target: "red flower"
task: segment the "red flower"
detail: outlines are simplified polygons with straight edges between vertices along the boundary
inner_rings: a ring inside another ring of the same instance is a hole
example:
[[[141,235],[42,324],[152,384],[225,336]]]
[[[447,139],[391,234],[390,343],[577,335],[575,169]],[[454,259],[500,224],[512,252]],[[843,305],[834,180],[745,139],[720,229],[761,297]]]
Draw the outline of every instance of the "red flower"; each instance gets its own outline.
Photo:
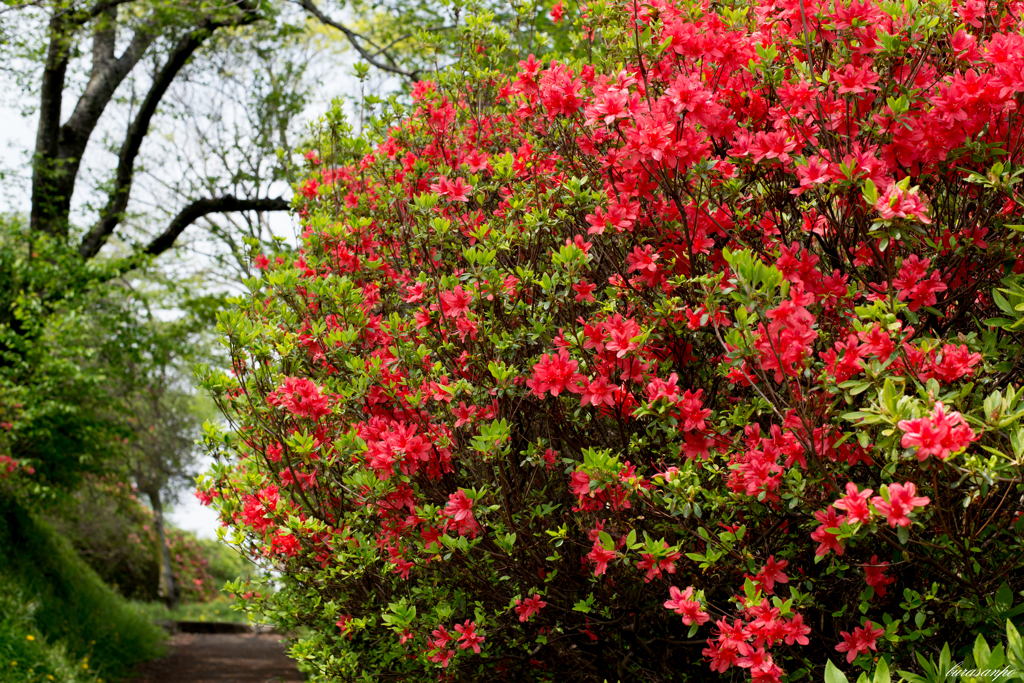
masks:
[[[869,649],[877,652],[876,643],[877,639],[884,635],[885,631],[881,628],[874,628],[872,622],[868,619],[862,627],[855,628],[852,634],[844,631],[839,634],[845,641],[838,644],[835,649],[840,652],[847,652],[847,663],[852,663],[859,653],[866,653]]]
[[[584,380],[584,376],[577,372],[578,362],[571,359],[565,349],[560,349],[557,355],[549,354],[544,354],[539,362],[534,367],[534,376],[526,383],[537,397],[542,397],[546,392],[550,392],[553,396],[557,396],[567,388],[576,393],[580,393],[579,383]]]
[[[454,493],[449,495],[449,501],[441,513],[450,518],[449,528],[457,531],[460,536],[470,533],[475,535],[479,528],[472,511],[473,501],[461,489]]]
[[[485,638],[484,636],[475,632],[476,626],[475,622],[466,619],[463,625],[456,624],[455,630],[460,634],[458,638],[460,649],[465,649],[472,648],[474,652],[478,654],[481,652],[480,643],[484,642]]]
[[[541,599],[539,595],[535,595],[524,600],[517,600],[515,610],[519,617],[519,622],[525,622],[529,621],[533,614],[538,613],[540,609],[546,607],[547,603]]]
[[[607,569],[607,564],[618,555],[614,550],[607,550],[598,540],[594,542],[592,550],[587,557],[592,561],[596,563],[595,576],[599,576],[605,573]]]
[[[936,294],[946,290],[947,286],[942,280],[938,271],[933,271],[929,278],[923,278],[931,264],[930,258],[922,260],[915,254],[905,259],[897,276],[893,280],[893,284],[897,291],[899,301],[910,299],[909,311],[916,311],[922,306],[933,306],[937,301]]]
[[[846,496],[833,503],[834,507],[841,510],[845,510],[849,519],[854,522],[859,522],[865,524],[869,523],[871,519],[871,511],[868,502],[873,491],[871,488],[858,492],[857,485],[849,481],[846,485]]]
[[[589,403],[596,407],[603,405],[615,405],[614,392],[620,388],[614,384],[610,384],[604,375],[599,375],[595,380],[585,380],[580,384],[582,393],[581,406],[585,406]]]
[[[472,294],[466,291],[460,286],[456,286],[453,290],[440,293],[442,312],[446,317],[457,317],[466,315],[469,311],[469,306],[473,300]]]
[[[860,94],[872,90],[879,90],[878,86],[874,85],[880,78],[878,74],[871,70],[869,66],[859,68],[847,63],[844,68],[835,70],[832,75],[835,81],[839,86],[838,90],[839,94]]]
[[[553,7],[550,13],[550,17],[555,24],[560,24],[563,18],[564,14],[564,9],[561,0],[559,0]]]
[[[449,181],[446,176],[440,176],[435,183],[430,185],[430,190],[434,193],[447,198],[451,201],[467,202],[469,197],[469,193],[473,190],[473,186],[465,184],[463,178],[457,178],[453,181]]]
[[[879,562],[877,555],[873,555],[870,561],[870,564],[862,565],[865,572],[865,580],[867,584],[873,588],[875,593],[880,597],[886,596],[886,586],[895,582],[895,578],[884,576],[885,568],[889,566],[889,562]]]
[[[701,400],[703,389],[699,389],[695,392],[687,390],[679,403],[680,412],[683,419],[682,429],[685,431],[704,430],[706,425],[704,420],[711,415],[711,410],[703,408]]]
[[[682,615],[682,622],[688,626],[695,623],[701,625],[707,622],[710,618],[708,614],[702,610],[700,602],[696,600],[691,599],[694,591],[692,586],[685,589],[685,591],[681,591],[673,585],[670,589],[670,599],[664,603],[665,608],[672,610],[678,614]]]
[[[754,581],[760,584],[764,591],[770,595],[774,592],[774,586],[776,582],[781,583],[789,583],[789,578],[783,571],[788,565],[788,561],[784,560],[775,560],[774,555],[769,557],[761,571],[754,577]]]
[[[916,486],[912,483],[903,484],[892,484],[888,486],[888,502],[881,496],[877,496],[872,499],[872,504],[882,514],[886,515],[888,524],[893,527],[900,526],[909,526],[911,522],[907,515],[913,512],[914,508],[926,506],[931,500],[927,497],[916,497]]]
[[[931,413],[928,417],[899,421],[898,426],[904,433],[900,444],[906,448],[917,447],[916,456],[919,461],[924,461],[930,454],[942,460],[947,459],[951,454],[962,450],[979,438],[967,424],[960,413],[956,411],[946,412],[942,402],[937,402]]]
[[[280,387],[267,396],[267,404],[284,407],[296,416],[314,419],[330,414],[327,397],[322,395],[314,382],[305,378],[285,377]]]
[[[823,556],[831,550],[838,555],[843,555],[843,548],[836,534],[829,532],[830,528],[837,531],[846,520],[846,516],[837,516],[834,506],[829,506],[826,510],[814,512],[814,516],[821,524],[811,535],[812,540],[819,541],[819,546],[815,553],[818,556]]]
[[[575,297],[575,301],[580,302],[594,302],[595,300],[593,293],[597,286],[588,282],[580,282],[572,286],[577,293]]]

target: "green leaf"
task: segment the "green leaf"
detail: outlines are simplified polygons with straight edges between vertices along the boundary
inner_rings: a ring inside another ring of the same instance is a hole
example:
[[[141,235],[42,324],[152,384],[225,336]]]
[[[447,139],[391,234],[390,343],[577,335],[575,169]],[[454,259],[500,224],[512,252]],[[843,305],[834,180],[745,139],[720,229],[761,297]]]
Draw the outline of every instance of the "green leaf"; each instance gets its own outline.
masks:
[[[873,677],[873,683],[891,683],[891,677],[889,668],[886,660],[884,657],[879,659]]]
[[[973,650],[973,654],[975,662],[975,668],[985,669],[989,667],[989,662],[992,652],[984,637],[979,633],[975,642]]]
[[[1002,311],[1010,315],[1014,315],[1016,312],[1014,308],[1000,292],[999,290],[993,290],[993,300]]]
[[[849,683],[847,678],[844,673],[835,666],[830,658],[827,662],[825,672],[825,683]]]
[[[1011,609],[1013,605],[1013,592],[1008,583],[1004,581],[997,590],[995,596],[995,607],[1000,613],[1005,612]]]
[[[882,394],[882,404],[888,414],[895,416],[897,411],[897,401],[902,392],[898,392],[894,383],[889,377],[884,382]]]
[[[940,654],[938,668],[936,672],[938,680],[943,681],[946,677],[948,672],[952,665],[951,655],[948,643],[945,643]]]
[[[1009,663],[1019,671],[1024,671],[1024,642],[1011,620],[1007,620],[1006,624],[1007,638],[1007,658]]]
[[[870,206],[872,206],[878,202],[878,194],[876,185],[869,179],[864,180],[863,195],[866,203]]]

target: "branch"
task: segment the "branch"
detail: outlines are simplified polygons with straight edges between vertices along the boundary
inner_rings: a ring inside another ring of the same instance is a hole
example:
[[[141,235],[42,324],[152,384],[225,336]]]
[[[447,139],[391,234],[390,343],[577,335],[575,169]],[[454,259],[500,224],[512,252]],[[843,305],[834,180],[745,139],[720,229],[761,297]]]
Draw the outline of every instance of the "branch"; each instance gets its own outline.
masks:
[[[119,58],[113,58],[113,51],[115,35],[114,30],[98,30],[94,38],[94,54],[92,74],[70,117],[60,129],[59,144],[57,159],[61,161],[62,176],[55,202],[61,215],[67,215],[83,154],[100,118],[113,97],[115,91],[143,57],[155,38],[151,25],[146,25],[135,32],[130,43]]]
[[[119,58],[112,59],[113,40],[114,36],[110,36],[109,54],[111,58],[106,59],[94,54],[94,64],[90,80],[79,99],[73,112],[61,129],[61,140],[60,159],[80,159],[85,146],[101,115],[117,88],[142,58],[156,36],[149,24],[135,32],[130,43]],[[100,35],[96,35],[95,41],[100,43]],[[98,51],[98,45],[94,45],[94,53]]]
[[[378,49],[373,55],[375,57],[379,56],[392,48],[398,43],[413,37],[417,34],[411,33],[407,33],[396,38],[387,45]],[[425,32],[432,33],[444,31],[458,27],[455,25],[448,25],[424,29]]]
[[[243,211],[285,211],[290,209],[290,202],[284,198],[240,199],[232,195],[224,195],[216,198],[206,198],[193,201],[178,213],[161,235],[156,238],[144,249],[143,253],[155,256],[171,248],[179,235],[193,222],[211,213],[219,213]]]
[[[227,21],[215,20],[209,17],[203,18],[195,29],[182,37],[174,48],[163,67],[155,75],[152,86],[130,126],[121,150],[113,188],[108,196],[108,202],[99,220],[81,242],[78,253],[87,260],[96,255],[119,223],[127,206],[133,177],[134,165],[143,141],[148,133],[150,124],[160,102],[177,75],[192,55],[214,31],[221,27],[246,25],[258,21],[262,17],[253,10],[246,8],[246,12]]]
[[[29,0],[29,1],[8,6],[0,9],[0,16],[8,12],[21,10],[30,7],[37,7],[43,4],[44,0]]]
[[[91,7],[85,8],[77,8],[72,4],[56,13],[54,18],[66,18],[69,25],[80,26],[86,23],[92,19],[110,11],[124,4],[128,4],[136,0],[102,0]]]
[[[327,17],[315,4],[312,0],[295,0],[299,5],[323,23],[336,29],[341,32],[364,60],[373,66],[387,72],[415,79],[419,73],[419,70],[407,70],[380,62],[375,58],[383,49],[372,55],[359,41],[368,39],[349,28]]]

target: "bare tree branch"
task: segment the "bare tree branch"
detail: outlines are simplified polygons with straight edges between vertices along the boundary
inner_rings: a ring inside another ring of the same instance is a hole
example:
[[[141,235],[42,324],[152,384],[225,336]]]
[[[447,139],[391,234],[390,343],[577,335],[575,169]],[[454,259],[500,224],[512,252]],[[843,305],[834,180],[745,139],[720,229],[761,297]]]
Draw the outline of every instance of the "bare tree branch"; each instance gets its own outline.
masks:
[[[155,33],[148,24],[137,30],[120,57],[114,58],[115,25],[116,18],[112,13],[109,20],[111,25],[98,27],[94,35],[93,54],[93,67],[90,80],[66,123],[61,127],[57,157],[60,163],[60,178],[54,185],[57,191],[53,200],[57,214],[66,216],[69,211],[81,161],[87,145],[102,115],[118,87],[143,57],[155,38]]]
[[[200,20],[196,28],[182,37],[170,54],[164,65],[155,75],[153,83],[129,129],[121,150],[113,188],[108,196],[108,202],[99,220],[81,242],[78,252],[86,259],[95,256],[120,222],[127,206],[134,172],[134,165],[143,141],[148,133],[150,124],[161,100],[180,71],[192,55],[215,30],[222,27],[247,25],[260,19],[261,15],[252,9],[244,6],[244,12],[229,20],[216,20],[210,17]]]
[[[192,202],[178,213],[163,233],[156,238],[142,251],[149,255],[157,255],[171,248],[177,238],[189,225],[208,214],[244,211],[288,211],[291,203],[284,198],[240,199],[232,195],[224,195],[220,197],[199,199]]]
[[[415,79],[420,72],[416,70],[407,70],[378,61],[375,56],[384,51],[380,50],[375,54],[371,54],[359,41],[369,42],[365,37],[326,16],[316,5],[312,0],[294,0],[300,6],[323,23],[336,29],[342,33],[363,59],[373,66],[387,72]]]

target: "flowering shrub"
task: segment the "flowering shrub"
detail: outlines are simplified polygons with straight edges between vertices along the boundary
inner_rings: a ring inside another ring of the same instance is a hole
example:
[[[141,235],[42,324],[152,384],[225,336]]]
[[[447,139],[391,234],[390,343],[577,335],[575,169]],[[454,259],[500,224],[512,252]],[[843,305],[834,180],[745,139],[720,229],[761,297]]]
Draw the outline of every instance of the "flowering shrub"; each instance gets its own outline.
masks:
[[[513,74],[503,73],[502,33],[472,19],[465,33],[470,58],[435,81],[415,84],[412,110],[386,113],[368,142],[345,140],[343,124],[328,118],[297,202],[305,226],[299,258],[270,265],[221,322],[234,372],[203,374],[234,426],[230,433],[207,428],[210,447],[234,456],[203,477],[198,495],[218,508],[236,543],[278,565],[286,580],[279,594],[246,594],[281,623],[312,629],[292,652],[331,680],[676,680],[722,673],[767,682],[859,668],[919,670],[916,655],[971,646],[978,634],[1003,634],[1024,586],[1021,508],[1024,404],[1021,400],[1024,250],[1018,193],[1024,53],[1020,3],[753,2],[731,7],[659,1],[592,6],[579,19],[581,60],[522,59]]]

